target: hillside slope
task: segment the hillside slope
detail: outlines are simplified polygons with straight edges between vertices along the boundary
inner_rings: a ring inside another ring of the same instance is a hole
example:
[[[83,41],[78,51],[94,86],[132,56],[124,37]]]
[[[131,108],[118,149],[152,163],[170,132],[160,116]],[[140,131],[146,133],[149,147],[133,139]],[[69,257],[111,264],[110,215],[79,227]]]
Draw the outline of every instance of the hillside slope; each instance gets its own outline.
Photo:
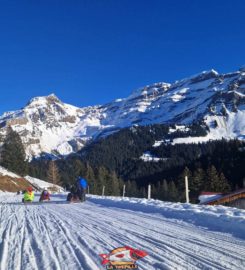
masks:
[[[22,177],[11,172],[0,166],[0,191],[15,192],[26,189],[30,184],[27,180]]]
[[[1,166],[0,167],[0,191],[9,192],[15,192],[25,190],[28,186],[32,186],[36,189],[41,191],[45,188],[51,188],[58,191],[63,191],[63,188],[57,185],[53,185],[53,184],[33,177],[29,176],[22,177],[16,174],[9,171]]]

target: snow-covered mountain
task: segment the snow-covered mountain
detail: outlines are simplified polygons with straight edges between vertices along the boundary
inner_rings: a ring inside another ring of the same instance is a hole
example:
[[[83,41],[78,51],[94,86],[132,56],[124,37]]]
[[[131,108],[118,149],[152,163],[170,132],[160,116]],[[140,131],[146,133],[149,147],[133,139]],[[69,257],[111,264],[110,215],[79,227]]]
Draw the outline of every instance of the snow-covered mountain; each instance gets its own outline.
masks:
[[[19,133],[25,146],[28,157],[38,156],[42,153],[48,153],[66,155],[80,149],[89,141],[101,136],[105,136],[122,128],[134,125],[145,125],[157,123],[171,123],[185,125],[198,121],[205,122],[209,129],[209,134],[203,140],[227,138],[245,139],[245,67],[235,72],[226,74],[218,74],[215,70],[206,71],[171,84],[167,83],[158,83],[141,88],[133,92],[128,98],[118,99],[102,106],[97,106],[81,108],[66,104],[59,100],[54,94],[44,97],[33,98],[22,110],[4,113],[0,118],[0,134],[5,134],[8,126],[10,126]]]

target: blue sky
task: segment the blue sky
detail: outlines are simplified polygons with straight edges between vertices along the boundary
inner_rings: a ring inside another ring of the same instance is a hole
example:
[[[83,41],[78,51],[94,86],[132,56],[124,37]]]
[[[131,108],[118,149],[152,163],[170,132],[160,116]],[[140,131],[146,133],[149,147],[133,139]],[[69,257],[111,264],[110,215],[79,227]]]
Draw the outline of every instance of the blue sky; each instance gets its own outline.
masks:
[[[222,73],[236,70],[245,63],[245,22],[244,18],[245,10],[245,1],[211,0],[200,1],[192,0],[65,0],[32,1],[28,0],[1,0],[0,8],[0,115],[5,111],[18,109],[24,106],[30,98],[55,93],[62,101],[81,107],[90,105],[103,104],[114,99],[128,96],[133,90],[145,85],[160,81],[171,82],[205,70],[213,68]]]

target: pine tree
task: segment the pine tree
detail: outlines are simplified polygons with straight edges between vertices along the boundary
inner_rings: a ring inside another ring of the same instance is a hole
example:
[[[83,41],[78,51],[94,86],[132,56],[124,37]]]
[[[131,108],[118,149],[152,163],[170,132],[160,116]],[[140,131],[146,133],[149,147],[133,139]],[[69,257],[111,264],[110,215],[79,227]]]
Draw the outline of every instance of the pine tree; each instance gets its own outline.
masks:
[[[89,192],[92,194],[96,194],[96,184],[94,171],[92,167],[91,167],[89,163],[85,163],[87,164],[85,165],[84,170],[82,170],[81,169],[80,174],[79,176],[83,177],[87,180],[89,188]]]
[[[159,180],[157,183],[157,184],[152,186],[152,198],[162,200],[164,200],[164,195],[163,186],[163,182],[162,184]]]
[[[126,185],[125,190],[125,196],[128,197],[132,197],[132,183],[129,179],[129,181],[127,181],[125,185]]]
[[[137,185],[135,181],[127,181],[126,186],[126,197],[136,197],[140,196],[139,191]]]
[[[208,183],[207,181],[208,186],[206,186],[207,190],[209,188],[210,191],[217,192],[222,192],[229,187],[227,185],[228,183],[226,179],[225,178],[223,174],[222,177],[222,181],[220,178],[215,167],[215,166],[212,165],[212,166],[208,168],[207,173],[207,177]]]
[[[223,192],[230,192],[231,190],[231,188],[229,184],[227,179],[226,178],[222,172],[219,176],[220,180],[220,191]]]
[[[110,172],[109,170],[105,169],[105,176],[104,181],[106,188],[106,194],[104,195],[111,196],[119,196],[120,194],[120,183],[118,178],[115,172]]]
[[[95,178],[96,180],[94,182],[94,189],[91,189],[91,193],[94,194],[101,195],[102,193],[103,186],[105,185],[105,181],[107,173],[105,168],[102,166],[100,167],[95,169]]]
[[[75,177],[74,181],[80,176],[84,174],[86,170],[85,167],[85,166],[79,159],[75,159],[73,163],[73,167],[74,179]]]
[[[160,182],[159,181],[156,185],[152,185],[151,196],[153,199],[159,199],[159,194],[160,190],[159,186]]]
[[[161,187],[162,191],[162,194],[161,199],[167,201],[169,197],[169,193],[168,184],[165,178],[162,185],[162,189]]]
[[[7,134],[4,141],[1,152],[1,162],[0,164],[4,167],[14,172],[23,176],[27,173],[27,163],[25,160],[26,156],[25,155],[25,151],[20,137],[18,133],[14,131],[13,131],[11,127],[9,127],[7,131]]]
[[[59,185],[60,183],[60,177],[58,168],[55,162],[55,160],[54,162],[53,160],[49,162],[49,165],[47,175],[48,181],[54,185]]]
[[[122,196],[123,194],[123,187],[125,184],[125,182],[119,177],[118,176],[119,186],[119,196]],[[126,194],[125,195],[126,197]]]
[[[111,173],[112,185],[112,195],[114,196],[118,196],[120,195],[120,191],[119,180],[115,172],[113,172]]]
[[[195,170],[192,177],[191,178],[189,182],[190,196],[191,201],[193,202],[197,202],[198,197],[204,187],[205,183],[205,173],[203,169],[201,168],[199,168]]]
[[[172,180],[169,185],[169,200],[175,202],[178,200],[178,191],[176,187],[174,182]]]
[[[147,198],[147,194],[146,189],[145,187],[141,187],[139,193],[139,197],[142,198]]]

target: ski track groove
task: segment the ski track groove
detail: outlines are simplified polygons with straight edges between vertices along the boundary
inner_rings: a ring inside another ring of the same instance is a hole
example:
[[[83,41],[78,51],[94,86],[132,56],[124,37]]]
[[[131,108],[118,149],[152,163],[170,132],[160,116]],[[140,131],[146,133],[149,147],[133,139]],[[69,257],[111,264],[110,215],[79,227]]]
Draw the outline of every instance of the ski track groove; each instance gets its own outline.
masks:
[[[76,267],[80,269],[85,266],[84,270],[85,269],[89,269],[92,264],[94,270],[95,269],[99,269],[93,262],[85,251],[86,250],[81,249],[79,245],[77,243],[77,239],[73,237],[69,231],[68,231],[66,226],[64,226],[64,223],[59,219],[57,219],[57,216],[53,214],[52,215],[50,210],[48,214],[49,215],[49,225],[51,224],[50,223],[54,223],[57,228],[59,233],[61,232],[65,240],[66,245],[69,247],[69,253],[68,251],[66,255],[70,257],[72,253],[74,258],[77,263]],[[70,227],[69,223],[68,225],[67,223],[68,228]]]
[[[6,269],[6,265],[8,256],[8,250],[9,234],[10,228],[9,230],[10,224],[11,222],[12,224],[11,216],[8,220],[6,225],[2,233],[2,242],[0,248],[0,269]]]
[[[45,240],[45,244],[47,244],[49,248],[50,255],[53,260],[53,266],[50,266],[48,265],[43,268],[46,269],[49,267],[52,268],[59,270],[61,269],[61,267],[55,251],[51,240],[49,231],[44,221],[42,220],[41,215],[36,212],[33,211],[33,216],[34,220],[33,220],[35,225],[39,225],[35,228],[32,228],[32,230],[38,230],[39,228],[39,232],[43,235],[44,233],[46,241]],[[52,260],[51,261],[52,263]]]
[[[19,264],[18,266],[20,267],[16,268],[20,270],[23,268],[21,267],[24,267],[22,256],[24,249],[24,241],[25,235],[26,219],[26,215],[25,218],[24,216],[25,220],[22,224],[22,230],[21,235],[19,241],[19,243],[21,243],[20,251],[18,255],[19,255]],[[17,219],[18,221],[18,218]]]
[[[46,217],[44,217],[48,214],[44,213],[43,215],[43,209],[40,209],[39,214],[38,212],[39,218],[39,223],[41,223],[40,229],[43,228],[42,232],[44,237],[45,237],[46,235],[49,240],[49,251],[52,251],[53,256],[55,260],[57,263],[57,269],[59,269],[61,269],[61,264],[64,263],[64,258],[70,257],[73,255],[74,262],[68,266],[76,269],[80,266],[80,262],[79,261],[75,255],[75,253],[69,241],[66,236],[60,228],[57,223],[55,223]],[[65,238],[64,244],[65,242],[66,244],[62,246],[62,251],[60,252],[56,241],[60,234],[61,235]],[[45,224],[47,219],[48,220],[49,220],[49,229]],[[51,234],[54,230],[56,232],[53,234],[52,243],[51,240]],[[56,269],[56,268],[49,266],[49,269]],[[67,266],[64,265],[62,269],[67,269],[69,268],[63,268]],[[55,225],[58,228],[60,229],[55,229]],[[60,264],[59,265],[58,260],[60,260]]]
[[[15,264],[14,262],[16,270],[21,269],[22,265],[22,257],[23,251],[24,241],[22,241],[24,238],[25,229],[26,221],[26,216],[23,210],[22,219],[23,220],[19,220],[18,215],[17,217],[16,211],[14,207],[12,207],[12,212],[13,210],[15,220],[17,225],[17,229],[16,231],[18,232],[12,240],[14,243],[14,247],[15,245],[16,249],[19,249],[19,253],[18,251],[17,254],[19,256],[14,256]],[[18,243],[21,243],[19,246]]]
[[[245,269],[245,241],[229,234],[209,231],[205,228],[180,219],[168,218],[160,214],[154,214],[108,206],[98,203],[88,201],[83,204],[70,205],[65,204],[29,205],[13,204],[23,196],[14,196],[9,199],[6,195],[6,203],[0,203],[0,270],[68,270],[73,269],[96,270],[105,269],[101,264],[100,253],[108,253],[114,248],[127,245],[147,251],[150,255],[138,261],[139,269],[148,270],[170,270],[175,269],[180,270],[184,269],[193,270],[201,269],[208,270],[220,270],[227,269],[232,270]]]
[[[31,218],[30,213],[30,209],[26,208],[29,207],[24,205],[23,207],[27,221],[25,222],[22,221],[22,225],[24,228],[24,230],[22,242],[23,243],[22,248],[22,253],[23,251],[22,257],[22,261],[21,270],[24,268],[28,270],[37,269],[43,269],[40,267],[42,261],[38,260],[41,258],[37,256],[40,251],[41,253],[41,251],[35,244],[34,240],[33,240],[35,237],[29,227],[31,225],[29,225]],[[11,264],[9,267],[11,268]]]
[[[71,250],[74,250],[78,261],[81,265],[81,258],[83,263],[82,267],[83,265],[83,268],[85,263],[85,269],[92,269],[94,270],[99,269],[90,258],[86,252],[78,245],[76,240],[67,229],[69,226],[69,224],[66,225],[68,226],[64,226],[64,222],[59,219],[58,220],[56,215],[50,213],[49,215],[53,217],[51,218],[55,221],[57,225],[63,233],[71,247]],[[79,239],[82,240],[82,238]]]

